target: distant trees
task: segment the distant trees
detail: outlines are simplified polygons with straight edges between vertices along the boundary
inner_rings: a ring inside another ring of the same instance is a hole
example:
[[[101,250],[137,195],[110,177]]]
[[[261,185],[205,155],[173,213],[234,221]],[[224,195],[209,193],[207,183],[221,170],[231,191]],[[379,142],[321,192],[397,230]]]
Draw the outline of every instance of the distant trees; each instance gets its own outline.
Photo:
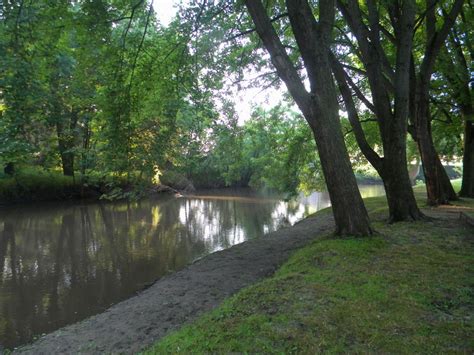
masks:
[[[2,107],[0,126],[0,162],[12,173],[15,169],[15,164],[24,161],[31,151],[32,143],[29,138],[35,126],[34,122],[38,119],[37,114],[40,106],[39,102],[41,95],[41,83],[32,79],[34,73],[39,71],[39,62],[31,60],[33,49],[29,47],[28,37],[38,38],[36,32],[27,32],[38,20],[32,19],[28,28],[22,28],[25,16],[32,15],[27,10],[22,2],[12,2],[4,2],[0,7],[0,47],[2,55],[0,55],[0,100]]]
[[[101,174],[131,175],[151,178],[180,152],[180,145],[188,132],[185,124],[200,115],[213,116],[207,88],[197,87],[197,72],[188,47],[189,36],[175,23],[166,28],[159,26],[150,3],[144,0],[131,3],[102,0],[69,2],[40,1],[10,1],[1,3],[0,28],[1,63],[0,98],[2,119],[0,123],[0,164],[12,172],[15,164],[37,164],[46,168],[60,167],[65,175],[72,176],[79,171],[83,177],[91,171]],[[204,130],[206,126],[201,124],[199,129]]]
[[[321,172],[318,156],[316,152],[311,130],[299,113],[284,105],[279,105],[267,110],[260,107],[255,108],[249,120],[245,122],[242,126],[221,124],[215,126],[215,135],[212,139],[216,146],[208,155],[209,159],[208,163],[224,177],[226,184],[243,185],[249,185],[258,189],[271,189],[280,193],[295,194],[302,190],[308,192],[324,188],[324,178]]]

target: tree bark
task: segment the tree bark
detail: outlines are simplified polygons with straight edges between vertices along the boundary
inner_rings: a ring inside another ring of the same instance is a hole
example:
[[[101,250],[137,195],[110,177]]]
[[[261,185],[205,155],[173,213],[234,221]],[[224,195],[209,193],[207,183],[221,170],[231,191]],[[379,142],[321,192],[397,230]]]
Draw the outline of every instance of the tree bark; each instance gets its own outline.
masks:
[[[453,27],[448,38],[452,50],[451,53],[446,49],[445,54],[443,58],[445,62],[441,67],[442,72],[453,91],[453,97],[457,103],[464,121],[463,164],[463,169],[462,184],[459,196],[464,197],[474,198],[474,103],[470,75],[469,60],[465,55],[464,46],[466,49],[466,53],[470,53],[470,60],[474,57],[473,41],[470,37],[470,32],[466,30],[468,28],[468,20],[463,12],[461,12],[461,17],[464,30],[461,26],[462,35],[465,41],[461,42],[457,27]]]
[[[391,144],[384,150],[385,156],[383,159],[370,147],[365,137],[352,96],[349,86],[347,82],[350,78],[346,77],[343,69],[340,63],[333,57],[333,70],[348,113],[348,117],[358,144],[362,152],[366,158],[376,170],[382,179],[386,193],[387,202],[389,207],[389,222],[394,222],[410,220],[416,220],[424,218],[417,206],[412,189],[407,168],[406,155],[404,152],[404,141],[398,138],[398,149],[396,148],[397,144]],[[404,182],[408,179],[408,183]]]
[[[368,144],[361,126],[349,86],[355,87],[341,65],[337,60],[333,59],[333,71],[338,82],[354,133],[359,146],[365,156],[378,172],[384,183],[389,210],[389,221],[393,222],[422,219],[424,216],[418,208],[409,179],[406,155],[406,140],[410,90],[409,75],[415,8],[414,1],[405,1],[400,9],[395,3],[390,3],[389,11],[397,15],[392,17],[396,35],[396,59],[395,70],[392,69],[380,41],[380,26],[379,15],[376,3],[372,0],[367,0],[369,27],[365,24],[359,4],[356,0],[345,2],[339,0],[338,5],[359,45],[362,59],[372,95],[373,103],[369,105],[376,116],[383,145],[383,158],[378,155]]]
[[[320,2],[320,22],[316,23],[309,4],[303,0],[288,0],[286,3],[294,35],[301,53],[310,82],[311,92],[307,92],[302,81],[271,24],[270,20],[260,0],[246,0],[245,4],[253,20],[257,32],[268,52],[280,78],[284,81],[290,93],[302,112],[313,132],[317,146],[323,171],[331,201],[337,234],[364,236],[372,233],[368,216],[360,194],[345,145],[338,115],[337,96],[331,72],[329,57],[330,36],[333,26],[335,7],[333,1]]]
[[[338,121],[327,122],[320,116],[306,118],[311,126],[317,146],[320,159],[324,175],[332,206],[333,213],[336,223],[336,234],[343,235],[353,235],[364,236],[372,234],[368,215],[359,192],[356,180],[353,174],[347,151],[345,147],[340,125]]]
[[[405,1],[401,6],[401,19],[395,23],[397,41],[397,46],[394,82],[394,112],[392,117],[385,118],[385,128],[382,132],[384,152],[383,170],[382,175],[385,179],[384,181],[390,213],[390,222],[422,219],[424,216],[418,208],[411,185],[408,172],[408,166],[406,154],[406,143],[410,95],[410,70],[415,12],[415,1]]]
[[[398,149],[394,147],[392,152],[386,154],[383,160],[383,167],[379,173],[383,180],[387,201],[389,208],[389,222],[392,223],[403,221],[418,220],[425,218],[419,209],[411,185],[407,168],[406,154],[397,154],[395,150],[405,149],[401,144]]]
[[[427,42],[423,58],[416,81],[415,87],[411,88],[415,90],[415,103],[414,112],[412,112],[415,131],[414,139],[417,143],[420,152],[425,179],[428,200],[428,204],[432,205],[447,204],[451,200],[456,200],[457,196],[453,188],[449,178],[440,160],[435,148],[432,137],[431,128],[431,117],[429,103],[429,92],[430,88],[429,84],[436,60],[444,42],[447,36],[462,8],[463,0],[455,0],[449,13],[445,14],[443,26],[438,30],[436,28],[436,0],[426,0],[426,32]]]
[[[428,105],[428,98],[424,98],[417,102],[418,114],[415,122],[416,140],[420,153],[422,162],[422,166],[425,177],[425,182],[427,194],[428,204],[434,206],[442,204],[447,204],[452,200],[456,200],[457,196],[453,188],[447,173],[442,164],[434,146],[431,130],[431,122]]]

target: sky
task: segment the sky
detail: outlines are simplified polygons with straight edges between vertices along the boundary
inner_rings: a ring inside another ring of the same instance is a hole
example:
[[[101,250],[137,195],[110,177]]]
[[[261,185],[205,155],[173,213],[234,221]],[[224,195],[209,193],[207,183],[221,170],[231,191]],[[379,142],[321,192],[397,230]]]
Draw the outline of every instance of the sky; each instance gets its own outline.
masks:
[[[153,5],[155,11],[160,21],[163,25],[168,25],[172,18],[175,14],[177,10],[173,6],[179,2],[175,0],[154,0]]]
[[[269,89],[263,91],[257,88],[256,88],[237,91],[234,100],[236,106],[236,110],[239,117],[239,121],[241,124],[250,118],[253,105],[259,105],[268,108],[275,106],[281,100],[283,95],[281,90]],[[163,25],[168,25],[173,17],[176,13],[175,5],[181,1],[179,0],[154,0],[153,6],[158,18]],[[250,79],[254,74],[248,73]]]

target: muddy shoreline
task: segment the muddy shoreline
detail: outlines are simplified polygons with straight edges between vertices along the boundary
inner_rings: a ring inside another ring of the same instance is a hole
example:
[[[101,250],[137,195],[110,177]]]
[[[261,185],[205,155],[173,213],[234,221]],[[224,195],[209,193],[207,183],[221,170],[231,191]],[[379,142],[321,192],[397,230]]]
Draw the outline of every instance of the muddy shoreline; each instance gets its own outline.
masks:
[[[188,266],[184,269],[161,279],[136,296],[114,305],[104,312],[46,335],[35,342],[18,348],[15,352],[35,354],[81,353],[110,353],[137,352],[149,346],[157,340],[219,305],[223,300],[243,288],[273,273],[280,265],[286,261],[292,252],[333,229],[333,220],[329,214],[323,213],[301,221],[292,227],[284,228],[256,239],[245,242],[203,258]]]

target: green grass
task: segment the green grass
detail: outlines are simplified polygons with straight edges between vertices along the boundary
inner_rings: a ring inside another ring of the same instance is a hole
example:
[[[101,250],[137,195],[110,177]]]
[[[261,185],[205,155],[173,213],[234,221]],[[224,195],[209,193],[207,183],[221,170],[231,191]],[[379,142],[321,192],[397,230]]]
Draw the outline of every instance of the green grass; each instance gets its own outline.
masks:
[[[151,348],[147,353],[225,353],[229,352],[258,353],[316,353],[320,352],[339,353],[345,352],[374,353],[473,353],[474,346],[474,233],[456,220],[387,224],[382,220],[386,215],[385,198],[370,198],[366,202],[378,234],[370,238],[335,238],[329,235],[296,252],[273,276],[243,290],[223,303],[220,307],[163,339]],[[464,200],[462,205],[474,207],[474,200]],[[417,191],[417,196],[422,197],[422,191]]]
[[[140,178],[139,172],[134,172],[130,174],[130,183],[126,174],[118,175],[103,173],[92,172],[81,179],[80,173],[77,172],[75,179],[69,176],[64,176],[60,170],[47,170],[40,167],[28,166],[19,168],[16,172],[14,176],[8,176],[4,174],[0,174],[0,205],[5,204],[38,201],[63,200],[78,198],[98,198],[101,196],[107,199],[114,199],[138,196],[140,190],[150,186],[150,182]]]
[[[27,167],[22,169],[16,173],[14,177],[7,176],[3,175],[0,179],[0,202],[3,203],[44,200],[51,200],[64,198],[72,192],[75,187],[75,183],[72,177],[67,177],[56,171],[47,171],[43,169]]]

